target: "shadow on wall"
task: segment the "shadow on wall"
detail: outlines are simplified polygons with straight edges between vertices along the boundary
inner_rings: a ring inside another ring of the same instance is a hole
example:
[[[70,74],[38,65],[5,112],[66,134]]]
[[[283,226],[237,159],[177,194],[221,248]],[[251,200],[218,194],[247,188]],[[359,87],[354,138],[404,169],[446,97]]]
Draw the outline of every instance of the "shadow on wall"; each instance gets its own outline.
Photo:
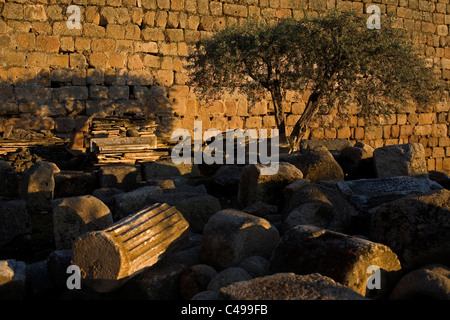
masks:
[[[158,125],[157,137],[170,136],[172,131],[172,123],[178,117],[174,114],[172,106],[174,99],[169,99],[169,89],[156,83],[149,73],[149,78],[140,78],[116,69],[103,70],[97,69],[88,69],[84,70],[63,68],[53,69],[44,68],[37,72],[24,68],[14,68],[20,71],[15,77],[13,72],[8,72],[8,79],[0,82],[0,133],[4,139],[8,130],[15,129],[30,130],[43,133],[50,131],[59,137],[73,140],[77,132],[88,132],[91,120],[97,117],[115,116],[119,117],[124,116],[154,119]],[[27,70],[35,74],[27,77]]]

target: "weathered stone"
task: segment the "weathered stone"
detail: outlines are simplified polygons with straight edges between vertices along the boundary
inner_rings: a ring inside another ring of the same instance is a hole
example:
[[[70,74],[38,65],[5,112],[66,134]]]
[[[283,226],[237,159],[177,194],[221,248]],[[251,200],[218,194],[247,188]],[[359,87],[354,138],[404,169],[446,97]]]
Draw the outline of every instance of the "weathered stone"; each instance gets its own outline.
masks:
[[[276,274],[236,283],[220,289],[219,294],[219,299],[246,300],[366,300],[363,296],[347,287],[336,282],[332,279],[317,273],[305,275],[299,275],[292,273],[278,273]]]
[[[450,300],[450,270],[448,267],[441,265],[429,265],[411,272],[402,277],[391,292],[390,299],[395,300],[432,299],[441,300]]]
[[[350,202],[358,208],[365,211],[368,211],[382,204],[408,196],[419,195],[435,190],[439,190],[443,188],[440,185],[433,181],[427,178],[401,177],[390,177],[392,178],[372,179],[364,179],[352,181],[338,182],[337,184],[339,189]]]
[[[23,173],[22,182],[22,198],[26,201],[28,210],[32,212],[48,211],[51,207],[51,201],[53,198],[55,185],[54,174],[60,172],[59,168],[53,163],[43,161],[39,161]]]
[[[72,250],[53,250],[49,255],[47,259],[47,266],[50,277],[55,284],[56,285],[62,287],[66,285],[67,277],[68,279],[67,269],[71,264],[72,254]]]
[[[172,179],[156,178],[154,179],[150,179],[146,181],[147,185],[152,186],[156,186],[160,188],[162,190],[171,190],[176,188],[174,181]]]
[[[180,300],[180,285],[179,285],[181,276],[186,267],[182,264],[166,263],[163,261],[151,267],[146,269],[142,272],[125,283],[123,287],[119,288],[119,297],[122,297],[126,299],[143,300]]]
[[[216,270],[210,266],[203,264],[198,264],[185,269],[181,276],[180,283],[180,290],[182,298],[186,300],[190,299],[198,293],[206,290],[209,283],[217,274]]]
[[[313,149],[306,149],[299,153],[295,153],[285,156],[280,157],[280,161],[285,161],[292,164],[301,170],[306,180],[312,183],[317,183],[321,181],[334,180],[344,180],[344,174],[342,169],[333,156],[324,146]]]
[[[311,226],[298,226],[286,232],[271,257],[271,272],[293,272],[297,274],[307,274],[316,272],[329,277],[364,296],[381,297],[387,294],[398,279],[401,266],[397,256],[387,246],[360,238],[347,235]],[[381,289],[368,290],[367,283],[372,274],[367,269],[373,265],[380,269]]]
[[[427,173],[427,166],[425,158],[425,150],[422,144],[418,143],[409,143],[406,144],[386,146],[375,149],[373,154],[377,175],[380,178],[399,176],[411,176],[425,174]]]
[[[237,191],[241,178],[242,171],[242,167],[238,166],[230,165],[222,165],[217,171],[214,176],[212,180],[214,184],[223,189],[225,188],[224,192],[225,191]]]
[[[245,258],[239,263],[238,267],[240,267],[247,271],[253,278],[261,277],[270,274],[270,262],[266,258],[259,256],[253,256]]]
[[[447,265],[450,263],[450,191],[445,189],[441,190],[427,193],[422,195],[406,197],[380,206],[374,210],[372,216],[369,235],[371,240],[382,243],[390,247],[398,256],[404,269],[414,269],[427,264],[431,264],[435,263]]]
[[[203,291],[198,293],[191,298],[191,300],[217,300],[218,298],[218,292],[216,291]]]
[[[16,197],[18,193],[18,187],[19,181],[17,175],[14,170],[12,166],[8,163],[6,161],[0,160],[0,196],[11,197]]]
[[[285,203],[289,203],[290,200],[295,191],[302,187],[304,185],[308,183],[310,183],[305,179],[300,179],[288,185],[283,189],[283,193],[285,201]]]
[[[113,197],[117,195],[125,192],[126,191],[116,188],[98,188],[100,189],[95,189],[92,193],[92,195],[100,200],[105,204],[111,209],[113,208],[114,201]]]
[[[47,261],[45,260],[43,261],[36,262],[27,265],[26,271],[27,283],[27,294],[35,298],[47,298],[51,297],[52,293],[55,292],[56,287],[51,278],[47,266]]]
[[[177,164],[173,163],[170,159],[162,159],[157,161],[143,164],[143,180],[148,180],[152,178],[159,177],[184,176],[188,177],[192,177],[199,176],[200,174],[197,164]]]
[[[55,183],[55,198],[60,198],[76,196],[87,195],[92,194],[94,190],[98,188],[98,183],[97,176],[93,173],[89,172],[75,171],[62,171],[54,175]]]
[[[155,203],[166,203],[176,207],[182,214],[189,223],[191,231],[195,233],[202,233],[204,226],[212,215],[221,210],[221,206],[218,199],[208,194],[203,193],[181,192],[170,192],[161,194],[153,195],[150,202]]]
[[[287,230],[298,225],[311,225],[338,232],[348,233],[352,225],[352,219],[358,215],[358,211],[334,188],[315,184],[305,184],[293,193],[288,204],[286,205],[285,216],[283,223],[282,230]]]
[[[317,148],[318,147],[324,147],[331,152],[334,151],[342,151],[344,148],[352,146],[352,144],[349,140],[345,139],[333,139],[329,140],[305,140],[301,141],[300,145],[300,149],[303,150],[312,150]]]
[[[433,170],[431,171],[428,172],[428,173],[430,180],[432,180],[438,183],[443,187],[449,190],[450,190],[450,178],[446,173]]]
[[[152,197],[154,195],[161,194],[162,190],[158,187],[154,186],[145,186],[134,190],[129,192],[121,193],[113,196],[113,207],[114,219],[118,220],[136,212],[142,209],[147,206],[155,203]]]
[[[210,218],[203,231],[202,258],[204,262],[218,269],[223,269],[228,267],[235,266],[243,259],[250,256],[259,255],[265,257],[269,257],[276,246],[280,238],[278,231],[265,219],[255,216],[233,209],[226,209],[216,213]]]
[[[242,210],[243,212],[263,218],[267,216],[272,215],[278,214],[278,207],[274,205],[270,205],[265,203],[261,201],[259,201],[251,204]]]
[[[168,253],[174,250],[186,237],[189,225],[179,211],[166,204],[155,204],[144,209],[117,222],[108,228],[101,231],[92,232],[84,235],[76,240],[73,247],[73,264],[80,267],[83,282],[98,292],[107,292],[117,288],[147,267],[154,265]]]
[[[133,165],[109,165],[100,167],[98,174],[99,178],[100,188],[112,188],[110,187],[121,189],[125,191],[129,191],[137,187],[137,168]]]
[[[26,205],[26,202],[22,200],[12,200],[8,201],[0,201],[0,246],[6,244],[16,236],[21,234],[25,234],[31,232],[31,222]]]
[[[304,178],[302,172],[292,164],[285,162],[280,162],[278,166],[278,172],[270,175],[263,175],[263,170],[266,166],[259,164],[252,164],[245,166],[242,170],[241,180],[239,185],[238,198],[240,205],[244,208],[255,202],[262,201],[268,204],[279,205],[283,205],[282,189],[294,181]]]
[[[357,142],[354,146],[350,147],[346,147],[342,150],[337,158],[337,161],[343,170],[345,175],[346,179],[351,180],[369,178],[376,178],[376,173],[374,169],[373,159],[373,155],[374,149],[370,146],[363,143]]]
[[[26,264],[21,261],[17,261],[13,259],[8,260],[0,260],[0,300],[20,300],[24,298],[26,293]]]
[[[105,204],[95,197],[88,195],[86,196],[81,196],[57,199],[52,201],[53,226],[55,245],[57,249],[71,249],[76,238],[87,232],[95,231],[104,229],[113,224],[113,219],[110,210]]]
[[[213,278],[212,278],[207,287],[207,291],[217,291],[221,288],[237,282],[244,281],[252,279],[248,272],[242,268],[238,267],[230,267],[221,271]]]

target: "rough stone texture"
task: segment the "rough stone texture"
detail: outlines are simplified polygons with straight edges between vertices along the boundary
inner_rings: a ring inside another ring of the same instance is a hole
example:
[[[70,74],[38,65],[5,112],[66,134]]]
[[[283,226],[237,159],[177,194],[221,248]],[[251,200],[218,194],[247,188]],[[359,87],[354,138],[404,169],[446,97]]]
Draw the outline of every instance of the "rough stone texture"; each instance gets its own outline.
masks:
[[[114,219],[118,220],[136,212],[144,208],[145,207],[154,203],[152,196],[157,195],[162,193],[162,191],[159,187],[155,186],[145,186],[129,192],[121,193],[113,196],[113,207]]]
[[[190,299],[198,293],[206,290],[209,283],[217,274],[216,270],[210,266],[203,264],[198,264],[185,269],[181,276],[180,283],[180,287],[181,297],[186,300]]]
[[[442,186],[427,178],[401,177],[390,177],[392,178],[372,179],[364,179],[352,181],[338,182],[337,185],[346,198],[354,205],[361,210],[368,211],[380,205],[408,196],[419,195],[436,190],[442,189]]]
[[[441,265],[429,265],[411,272],[402,277],[391,292],[390,299],[395,300],[431,299],[442,300],[450,300],[450,270],[448,267]]]
[[[278,207],[274,205],[270,205],[265,203],[261,201],[259,201],[251,204],[242,210],[244,212],[263,218],[267,216],[272,215],[278,214]]]
[[[113,208],[114,202],[114,196],[125,192],[126,191],[116,188],[98,188],[100,189],[95,189],[92,193],[92,195],[100,200],[105,204],[111,209]]]
[[[292,164],[301,170],[306,180],[312,183],[319,183],[320,181],[335,180],[344,180],[344,172],[331,153],[324,146],[313,149],[306,149],[299,153],[295,153],[284,157],[280,157],[280,161],[286,161]]]
[[[270,274],[270,262],[266,258],[259,256],[253,256],[245,258],[239,263],[238,267],[240,267],[247,271],[253,278],[261,277]]]
[[[252,278],[245,269],[238,267],[229,267],[217,273],[217,275],[213,278],[212,278],[207,287],[207,291],[217,291],[221,288],[237,282],[244,281],[252,279]]]
[[[121,189],[125,191],[129,191],[137,187],[137,176],[138,172],[136,167],[133,165],[109,165],[107,166],[101,166],[98,172],[100,188],[116,188]]]
[[[425,174],[427,173],[427,164],[425,158],[425,150],[422,144],[418,143],[407,143],[409,144],[394,145],[381,147],[374,150],[373,154],[377,175],[379,178],[383,178],[397,176],[411,176]]]
[[[27,209],[26,202],[22,200],[11,200],[9,201],[0,201],[0,246],[6,244],[16,236],[21,234],[25,234],[31,232],[31,222],[29,214]]]
[[[292,273],[278,273],[276,274],[236,283],[220,289],[219,294],[219,299],[244,300],[366,300],[363,296],[347,287],[334,281],[333,279],[316,273],[305,275],[299,275]]]
[[[146,269],[141,273],[131,279],[121,287],[118,291],[119,298],[129,300],[180,300],[180,279],[182,274],[186,267],[181,264],[169,264],[162,262],[152,267]]]
[[[352,222],[352,218],[358,216],[358,211],[341,195],[337,189],[325,186],[314,184],[304,184],[293,193],[285,209],[286,214],[283,223],[283,230],[287,230],[298,225],[311,225],[334,231],[348,233],[351,227]]]
[[[152,195],[152,203],[166,203],[176,207],[183,215],[189,223],[191,231],[195,233],[201,233],[206,223],[212,215],[221,210],[221,206],[219,201],[217,198],[205,193],[181,192],[173,192],[154,195]]]
[[[22,180],[22,198],[26,201],[28,210],[32,212],[48,211],[51,207],[51,201],[53,198],[55,185],[54,174],[60,172],[59,168],[53,163],[44,161],[40,161],[24,172]]]
[[[19,181],[17,174],[15,172],[13,167],[8,163],[6,161],[0,160],[0,196],[9,197],[16,197],[18,193],[18,189]]]
[[[104,229],[113,224],[113,218],[109,208],[105,204],[95,197],[89,195],[85,196],[81,196],[57,199],[52,201],[53,225],[55,243],[56,249],[71,249],[75,239],[85,233]]]
[[[292,164],[285,162],[279,162],[278,171],[276,174],[264,175],[262,170],[266,167],[259,164],[252,164],[245,166],[242,170],[241,180],[239,185],[238,198],[240,205],[244,208],[255,202],[262,201],[269,204],[279,205],[283,203],[282,189],[294,181],[304,178],[302,172]]]
[[[443,189],[418,196],[406,197],[380,206],[374,210],[371,221],[370,230],[370,239],[374,241],[382,243],[390,247],[398,256],[402,264],[403,268],[411,270],[427,264],[438,263],[446,265],[450,264],[450,191]]]
[[[374,148],[366,144],[362,143],[357,143],[353,146],[349,147],[344,147],[337,157],[337,161],[343,170],[345,175],[346,179],[350,180],[370,178],[376,178],[376,173],[374,169],[373,156]]]
[[[198,293],[191,298],[191,300],[217,300],[218,298],[218,292],[216,291],[203,291]]]
[[[271,272],[293,272],[297,274],[307,274],[316,272],[329,277],[338,282],[345,285],[364,296],[381,297],[387,294],[398,279],[401,266],[397,256],[387,246],[360,238],[347,235],[311,226],[298,226],[286,232],[271,257]],[[375,265],[381,268],[381,289],[368,290],[367,282],[371,275],[367,270],[370,265]]]
[[[450,190],[450,176],[442,172],[441,172],[433,170],[428,173],[430,179],[438,183],[443,187],[449,190]]]
[[[224,191],[232,191],[236,192],[238,189],[240,181],[241,181],[242,167],[238,166],[230,165],[222,165],[217,171],[213,177],[212,182]]]
[[[72,254],[72,250],[53,250],[49,255],[47,259],[47,266],[50,277],[55,284],[56,285],[61,287],[66,286],[66,282],[69,275],[66,273],[67,269],[71,264]]]
[[[144,209],[115,223],[108,228],[101,231],[91,232],[84,235],[76,240],[73,247],[73,264],[80,266],[83,282],[98,292],[108,292],[119,287],[145,268],[155,264],[167,254],[175,249],[186,237],[189,224],[177,209],[166,204],[155,204]]]
[[[0,300],[19,300],[24,298],[26,293],[26,265],[24,262],[12,259],[8,260],[0,260]]]
[[[276,246],[280,238],[278,231],[265,219],[255,216],[233,209],[226,209],[216,213],[210,218],[203,231],[202,254],[203,261],[219,270],[236,265],[243,259],[250,256],[259,255],[265,257],[269,257]]]
[[[86,195],[92,194],[94,190],[98,188],[98,182],[97,177],[95,173],[78,171],[62,171],[54,175],[55,183],[55,198],[60,198],[77,196]]]
[[[164,159],[153,162],[143,164],[143,180],[148,180],[152,178],[159,177],[166,177],[179,176],[192,177],[199,176],[200,172],[197,164],[175,164],[169,159],[167,160]]]

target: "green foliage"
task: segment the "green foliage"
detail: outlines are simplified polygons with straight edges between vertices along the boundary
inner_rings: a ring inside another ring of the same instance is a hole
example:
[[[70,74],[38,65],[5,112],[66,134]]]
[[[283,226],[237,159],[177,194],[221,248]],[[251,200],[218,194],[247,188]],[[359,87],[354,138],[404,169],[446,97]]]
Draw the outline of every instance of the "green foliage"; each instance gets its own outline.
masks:
[[[376,114],[395,113],[395,106],[414,101],[420,105],[427,105],[440,98],[439,93],[443,93],[443,86],[434,73],[432,69],[427,67],[424,59],[417,54],[404,31],[393,27],[391,19],[383,16],[380,30],[369,30],[366,25],[367,17],[351,12],[338,12],[334,10],[322,16],[298,20],[282,19],[272,25],[250,21],[242,25],[234,25],[214,34],[211,38],[199,41],[193,54],[188,57],[192,79],[190,84],[196,87],[204,97],[216,97],[223,92],[238,89],[252,97],[256,97],[266,89],[271,93],[274,102],[280,102],[286,89],[302,91],[311,90],[313,98],[307,103],[312,110],[302,121],[309,121],[320,107],[326,111],[340,104],[357,103],[360,107],[360,114],[366,117]],[[275,108],[282,108],[281,103],[275,103]]]

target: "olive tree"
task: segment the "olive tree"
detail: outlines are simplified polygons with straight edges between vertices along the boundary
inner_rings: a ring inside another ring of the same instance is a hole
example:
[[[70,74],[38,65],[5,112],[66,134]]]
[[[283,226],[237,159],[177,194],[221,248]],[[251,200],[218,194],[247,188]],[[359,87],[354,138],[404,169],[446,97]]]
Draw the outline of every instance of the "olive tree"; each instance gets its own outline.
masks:
[[[356,103],[361,117],[395,113],[398,106],[412,101],[420,105],[427,105],[440,98],[444,87],[442,83],[420,54],[416,51],[403,30],[393,27],[392,19],[384,17],[380,29],[368,29],[366,23],[367,17],[351,12],[340,12],[333,10],[320,16],[298,20],[290,19],[281,19],[272,24],[250,21],[243,24],[230,26],[225,29],[195,43],[195,48],[188,58],[188,67],[191,77],[190,85],[195,86],[202,97],[215,97],[227,91],[239,90],[254,99],[266,92],[270,93],[274,107],[274,114],[281,141],[289,142],[292,149],[296,148],[314,117],[319,111],[326,112],[341,105]],[[286,136],[285,114],[283,108],[283,101],[286,91],[310,92],[304,112],[296,123],[289,137]]]

